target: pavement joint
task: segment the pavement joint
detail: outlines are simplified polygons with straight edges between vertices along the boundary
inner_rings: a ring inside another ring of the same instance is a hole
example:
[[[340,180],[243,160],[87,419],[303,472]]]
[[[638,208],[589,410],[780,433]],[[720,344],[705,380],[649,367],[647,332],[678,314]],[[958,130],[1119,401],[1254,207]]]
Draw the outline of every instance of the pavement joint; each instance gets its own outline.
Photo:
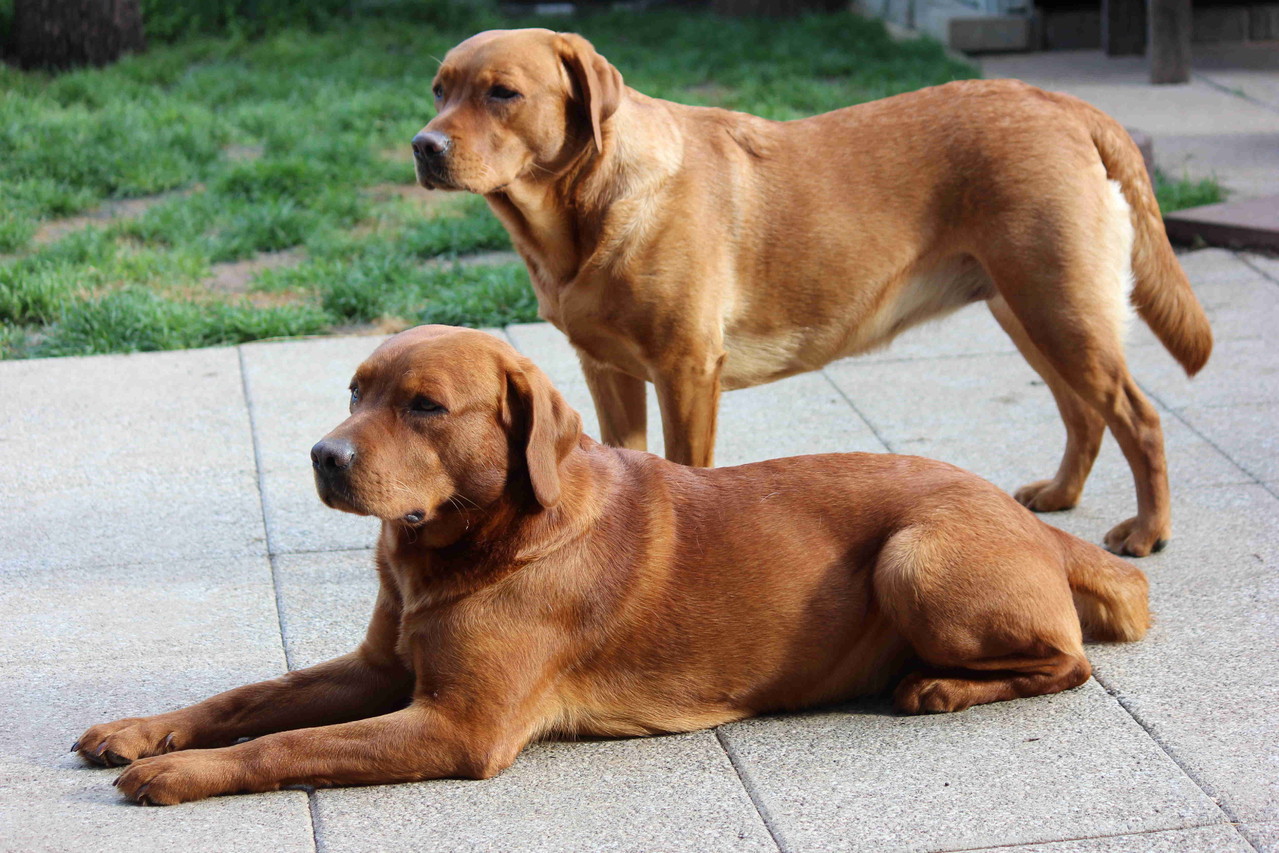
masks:
[[[771,815],[750,775],[748,770],[727,741],[720,728],[715,728],[716,740],[725,753],[736,774],[738,779],[774,843],[782,853],[789,853],[793,848],[786,843],[784,836],[776,821]]]
[[[1279,278],[1276,278],[1263,268],[1254,263],[1246,252],[1236,252],[1235,255],[1238,260],[1262,278],[1278,286],[1279,286]]]
[[[895,452],[891,444],[878,429],[861,411],[854,402],[833,379],[824,369],[819,372],[836,392],[862,421],[888,453]]]
[[[259,505],[266,539],[278,636],[287,671],[292,672],[295,666],[284,632],[284,621],[282,595],[279,579],[276,552],[272,543],[273,537],[272,530],[267,518],[263,463],[254,403],[245,366],[243,347],[236,347],[245,403],[250,425]],[[314,789],[308,788],[306,792],[311,841],[314,850],[319,851],[321,847],[316,806],[316,797]]]
[[[1190,430],[1194,434],[1199,437],[1231,463],[1236,468],[1249,478],[1248,484],[1266,485],[1260,477],[1236,459],[1216,442],[1202,431],[1198,429],[1184,417],[1178,409],[1169,405],[1163,400],[1151,389],[1138,383],[1142,391],[1162,408]]]
[[[1196,824],[1175,829],[1159,828],[1113,834],[1087,835],[1042,841],[1024,842],[1014,842],[1007,844],[957,848],[942,848],[932,853],[979,853],[983,851],[1006,849],[1022,849],[1034,847],[1057,845],[1066,842],[1072,842],[1130,838],[1136,836],[1154,835],[1220,826],[1231,826],[1238,834],[1238,824],[1231,822]]]
[[[1250,103],[1271,112],[1279,113],[1279,108],[1266,101],[1251,96],[1239,89],[1222,84],[1201,72],[1192,72],[1193,78],[1219,91]]]
[[[1094,672],[1093,677],[1147,735],[1179,770],[1207,797],[1226,818],[1225,823],[1231,824],[1244,843],[1261,853],[1260,849],[1238,830],[1241,820],[1231,807],[1217,794],[1214,788],[1183,762],[1171,748],[1165,744],[1147,721],[1135,710],[1129,704],[1117,689],[1108,684],[1105,675]]]

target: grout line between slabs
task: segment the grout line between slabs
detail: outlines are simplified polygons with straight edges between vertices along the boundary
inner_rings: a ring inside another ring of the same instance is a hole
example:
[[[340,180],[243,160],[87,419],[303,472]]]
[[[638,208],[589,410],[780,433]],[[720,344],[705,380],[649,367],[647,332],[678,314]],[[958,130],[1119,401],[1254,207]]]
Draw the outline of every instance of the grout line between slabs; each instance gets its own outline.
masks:
[[[850,407],[858,417],[867,427],[888,453],[896,452],[891,443],[881,434],[877,428],[861,411],[851,399],[823,368],[820,373],[837,393]]]
[[[1238,828],[1243,822],[1233,809],[1219,798],[1211,785],[1202,779],[1177,757],[1174,751],[1157,736],[1153,729],[1119,692],[1117,688],[1108,683],[1108,679],[1104,674],[1100,675],[1094,672],[1094,678],[1132,719],[1138,724],[1152,741],[1174,764],[1216,807],[1227,819],[1241,839],[1249,847],[1259,852],[1259,848],[1240,832]]]
[[[1164,400],[1147,386],[1137,383],[1142,391],[1153,400],[1166,412],[1175,418],[1194,434],[1200,438],[1225,458],[1241,472],[1249,478],[1249,484],[1257,484],[1266,488],[1264,481],[1257,475],[1227,452],[1212,439],[1198,429],[1181,415],[1180,411],[1166,404]]]
[[[1192,77],[1221,92],[1250,103],[1272,113],[1279,113],[1279,109],[1266,101],[1255,98],[1247,94],[1240,89],[1229,87],[1214,80],[1200,71],[1192,72]]]
[[[933,853],[980,853],[980,851],[1041,846],[1068,842],[1109,839],[1119,839],[1137,836],[1145,836],[1221,826],[1232,826],[1238,832],[1237,826],[1224,822],[1219,822],[1173,828],[1142,830],[1113,834],[1106,834],[1026,842],[1015,842],[977,847],[953,848],[942,848]]]
[[[264,535],[266,540],[280,643],[287,670],[293,671],[292,659],[284,635],[284,620],[277,566],[277,558],[271,546],[271,538],[266,516],[264,478],[254,407],[245,366],[243,347],[236,347],[241,375],[242,389],[249,421],[254,457],[255,469]],[[313,850],[320,851],[322,847],[318,832],[318,819],[316,810],[315,791],[309,788],[306,792]]]
[[[781,830],[777,827],[747,770],[722,733],[722,727],[717,727],[714,731],[717,740],[727,757],[747,795],[778,850],[787,853],[792,849],[786,843]]]
[[[1247,253],[1241,252],[1234,252],[1235,256],[1239,261],[1267,281],[1279,286],[1279,280],[1260,267],[1253,263]]]

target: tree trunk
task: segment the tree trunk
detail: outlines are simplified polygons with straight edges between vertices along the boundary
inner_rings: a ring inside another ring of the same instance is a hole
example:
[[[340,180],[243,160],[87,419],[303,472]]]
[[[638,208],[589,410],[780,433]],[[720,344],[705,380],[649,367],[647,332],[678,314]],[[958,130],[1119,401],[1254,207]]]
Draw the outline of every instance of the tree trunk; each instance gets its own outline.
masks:
[[[841,0],[712,0],[712,9],[716,14],[730,16],[788,17],[810,12],[834,11],[847,5]]]
[[[103,65],[117,60],[124,52],[145,50],[145,39],[139,0],[14,0],[10,55],[21,68],[59,70],[88,65]]]
[[[1191,0],[1150,0],[1149,13],[1149,26],[1150,32],[1148,50],[1150,61],[1152,84],[1171,84],[1188,82],[1190,78],[1192,10]]]

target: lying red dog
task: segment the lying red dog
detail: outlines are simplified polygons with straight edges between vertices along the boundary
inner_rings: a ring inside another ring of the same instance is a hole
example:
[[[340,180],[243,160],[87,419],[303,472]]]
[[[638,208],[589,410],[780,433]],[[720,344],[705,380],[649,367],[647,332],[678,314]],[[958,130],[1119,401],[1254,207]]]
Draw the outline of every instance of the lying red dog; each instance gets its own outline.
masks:
[[[856,454],[799,457],[721,469],[686,468],[642,452],[606,447],[581,434],[580,421],[539,369],[503,342],[478,331],[423,326],[393,337],[359,368],[351,385],[351,416],[312,449],[318,490],[328,506],[383,519],[376,561],[382,585],[365,641],[354,653],[277,679],[232,690],[181,711],[93,726],[75,746],[88,761],[131,765],[116,782],[127,795],[143,803],[170,804],[226,793],[274,790],[287,785],[375,784],[445,777],[490,777],[509,765],[530,740],[552,736],[633,735],[700,729],[772,710],[796,709],[895,687],[895,705],[906,713],[955,711],[980,703],[1058,692],[1084,683],[1091,671],[1081,644],[1081,623],[1098,639],[1136,640],[1149,623],[1145,575],[1101,549],[1046,525],[993,485],[948,465],[914,457]]]

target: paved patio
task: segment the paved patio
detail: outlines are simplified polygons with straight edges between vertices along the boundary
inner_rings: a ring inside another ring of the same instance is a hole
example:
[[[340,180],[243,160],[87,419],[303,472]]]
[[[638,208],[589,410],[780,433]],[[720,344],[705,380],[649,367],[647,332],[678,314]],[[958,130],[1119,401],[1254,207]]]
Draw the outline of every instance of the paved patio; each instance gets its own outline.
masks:
[[[1217,352],[1200,378],[1190,383],[1142,326],[1134,330],[1129,352],[1135,375],[1161,408],[1172,472],[1176,537],[1166,552],[1140,562],[1151,578],[1156,627],[1139,645],[1090,647],[1097,678],[1075,691],[926,718],[895,717],[882,702],[749,721],[706,732],[660,738],[536,745],[496,780],[239,796],[156,810],[128,805],[109,784],[117,771],[86,768],[66,750],[87,725],[124,716],[157,712],[347,651],[358,642],[376,589],[369,550],[376,523],[324,509],[313,494],[307,449],[344,415],[348,376],[378,341],[367,337],[332,338],[171,353],[1,363],[0,574],[2,714],[10,745],[0,757],[0,850],[219,850],[310,851],[471,850],[968,850],[994,847],[1051,851],[1279,850],[1279,350],[1279,260],[1207,249],[1182,258],[1217,330]],[[720,464],[819,451],[888,450],[934,456],[967,466],[1009,489],[1054,470],[1064,435],[1048,393],[980,305],[907,335],[887,351],[724,398]],[[1048,519],[1093,541],[1134,507],[1127,468],[1112,441],[1103,452],[1080,508]],[[544,367],[595,432],[589,400],[571,352],[556,330],[538,323],[499,331]]]

